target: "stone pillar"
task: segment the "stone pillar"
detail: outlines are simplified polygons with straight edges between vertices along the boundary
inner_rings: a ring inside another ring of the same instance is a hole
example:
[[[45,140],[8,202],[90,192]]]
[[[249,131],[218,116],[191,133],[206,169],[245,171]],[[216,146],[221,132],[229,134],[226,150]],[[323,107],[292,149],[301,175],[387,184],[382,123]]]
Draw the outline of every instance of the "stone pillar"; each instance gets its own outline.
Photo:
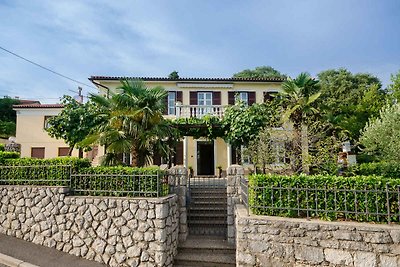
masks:
[[[188,168],[188,137],[186,136],[184,136],[183,145],[183,164],[185,168]]]
[[[231,144],[227,143],[227,165],[228,167],[231,166],[232,162],[232,148]]]
[[[236,204],[240,203],[240,180],[244,175],[244,168],[239,165],[232,165],[227,168],[227,214],[228,234],[227,239],[229,243],[235,243],[235,226],[234,209]]]
[[[181,242],[185,241],[188,235],[187,216],[187,191],[188,193],[187,185],[188,173],[187,169],[183,166],[173,166],[169,171],[169,184],[175,187],[175,193],[177,194],[178,198],[179,225],[179,234],[178,241]]]

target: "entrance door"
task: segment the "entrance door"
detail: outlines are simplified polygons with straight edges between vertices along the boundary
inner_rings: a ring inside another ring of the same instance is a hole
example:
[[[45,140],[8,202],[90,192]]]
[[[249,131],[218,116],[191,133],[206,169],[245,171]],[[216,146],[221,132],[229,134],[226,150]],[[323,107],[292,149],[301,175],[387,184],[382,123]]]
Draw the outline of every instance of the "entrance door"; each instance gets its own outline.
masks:
[[[198,141],[197,144],[197,175],[215,175],[214,170],[215,172],[214,159],[214,142],[212,141]]]

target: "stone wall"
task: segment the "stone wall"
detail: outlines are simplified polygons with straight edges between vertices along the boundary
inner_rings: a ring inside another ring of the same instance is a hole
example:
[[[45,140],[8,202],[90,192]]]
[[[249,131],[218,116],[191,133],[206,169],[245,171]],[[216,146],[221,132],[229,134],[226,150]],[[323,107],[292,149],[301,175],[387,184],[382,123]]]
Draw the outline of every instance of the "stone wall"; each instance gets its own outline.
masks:
[[[227,240],[230,244],[235,242],[235,222],[234,218],[235,218],[234,210],[236,204],[240,203],[240,180],[244,173],[244,168],[239,165],[231,165],[227,170]]]
[[[174,257],[177,252],[179,226],[178,199],[177,195],[171,195],[161,198],[125,198],[68,196],[68,188],[62,187],[1,186],[0,191],[0,232],[38,244],[54,248],[74,255],[104,263],[113,266],[172,266]]]
[[[236,233],[236,254],[237,266],[272,266],[276,267],[285,266],[360,266],[367,267],[380,266],[391,267],[400,266],[400,225],[373,224],[344,222],[330,222],[315,220],[308,221],[304,219],[297,219],[277,217],[247,215],[247,211],[243,205],[236,205],[235,213]]]

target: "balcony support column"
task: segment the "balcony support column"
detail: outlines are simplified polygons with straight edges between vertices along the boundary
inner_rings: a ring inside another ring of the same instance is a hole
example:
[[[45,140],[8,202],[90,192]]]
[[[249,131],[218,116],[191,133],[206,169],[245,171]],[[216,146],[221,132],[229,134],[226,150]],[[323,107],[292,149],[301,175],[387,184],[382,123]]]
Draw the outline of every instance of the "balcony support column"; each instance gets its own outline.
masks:
[[[188,136],[184,136],[183,145],[183,163],[185,168],[188,168]]]
[[[228,167],[232,165],[232,148],[231,144],[227,143],[227,165]]]

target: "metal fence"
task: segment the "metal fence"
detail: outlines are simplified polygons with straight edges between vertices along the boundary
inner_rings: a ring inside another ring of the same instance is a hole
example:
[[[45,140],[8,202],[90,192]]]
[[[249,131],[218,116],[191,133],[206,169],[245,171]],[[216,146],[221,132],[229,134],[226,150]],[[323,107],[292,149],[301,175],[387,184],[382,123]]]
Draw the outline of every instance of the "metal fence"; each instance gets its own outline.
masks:
[[[169,191],[168,179],[163,173],[159,172],[154,174],[145,174],[147,173],[139,174],[126,175],[116,174],[71,174],[71,180],[70,187],[75,195],[85,195],[108,196],[144,197],[158,197],[167,195]]]
[[[289,186],[278,184],[274,185],[256,186],[248,183],[247,179],[241,178],[241,196],[243,204],[245,204],[250,212],[256,215],[264,215],[309,218],[318,218],[326,220],[347,220],[365,222],[385,222],[387,223],[400,222],[400,185],[387,184],[381,185],[365,185],[364,189],[338,188],[325,186],[321,187],[307,187],[299,185]]]
[[[69,186],[71,190],[71,194],[80,195],[105,196],[147,197],[157,197],[164,196],[170,193],[172,189],[168,183],[168,176],[163,172],[159,172],[151,174],[147,173],[143,173],[127,175],[119,174],[91,174],[73,173],[71,165],[37,165],[35,166],[0,166],[0,185],[28,185],[51,186]]]
[[[0,185],[36,185],[59,186],[68,186],[70,182],[70,177],[72,169],[70,165],[41,165],[21,166],[15,165],[17,166],[0,166]]]

